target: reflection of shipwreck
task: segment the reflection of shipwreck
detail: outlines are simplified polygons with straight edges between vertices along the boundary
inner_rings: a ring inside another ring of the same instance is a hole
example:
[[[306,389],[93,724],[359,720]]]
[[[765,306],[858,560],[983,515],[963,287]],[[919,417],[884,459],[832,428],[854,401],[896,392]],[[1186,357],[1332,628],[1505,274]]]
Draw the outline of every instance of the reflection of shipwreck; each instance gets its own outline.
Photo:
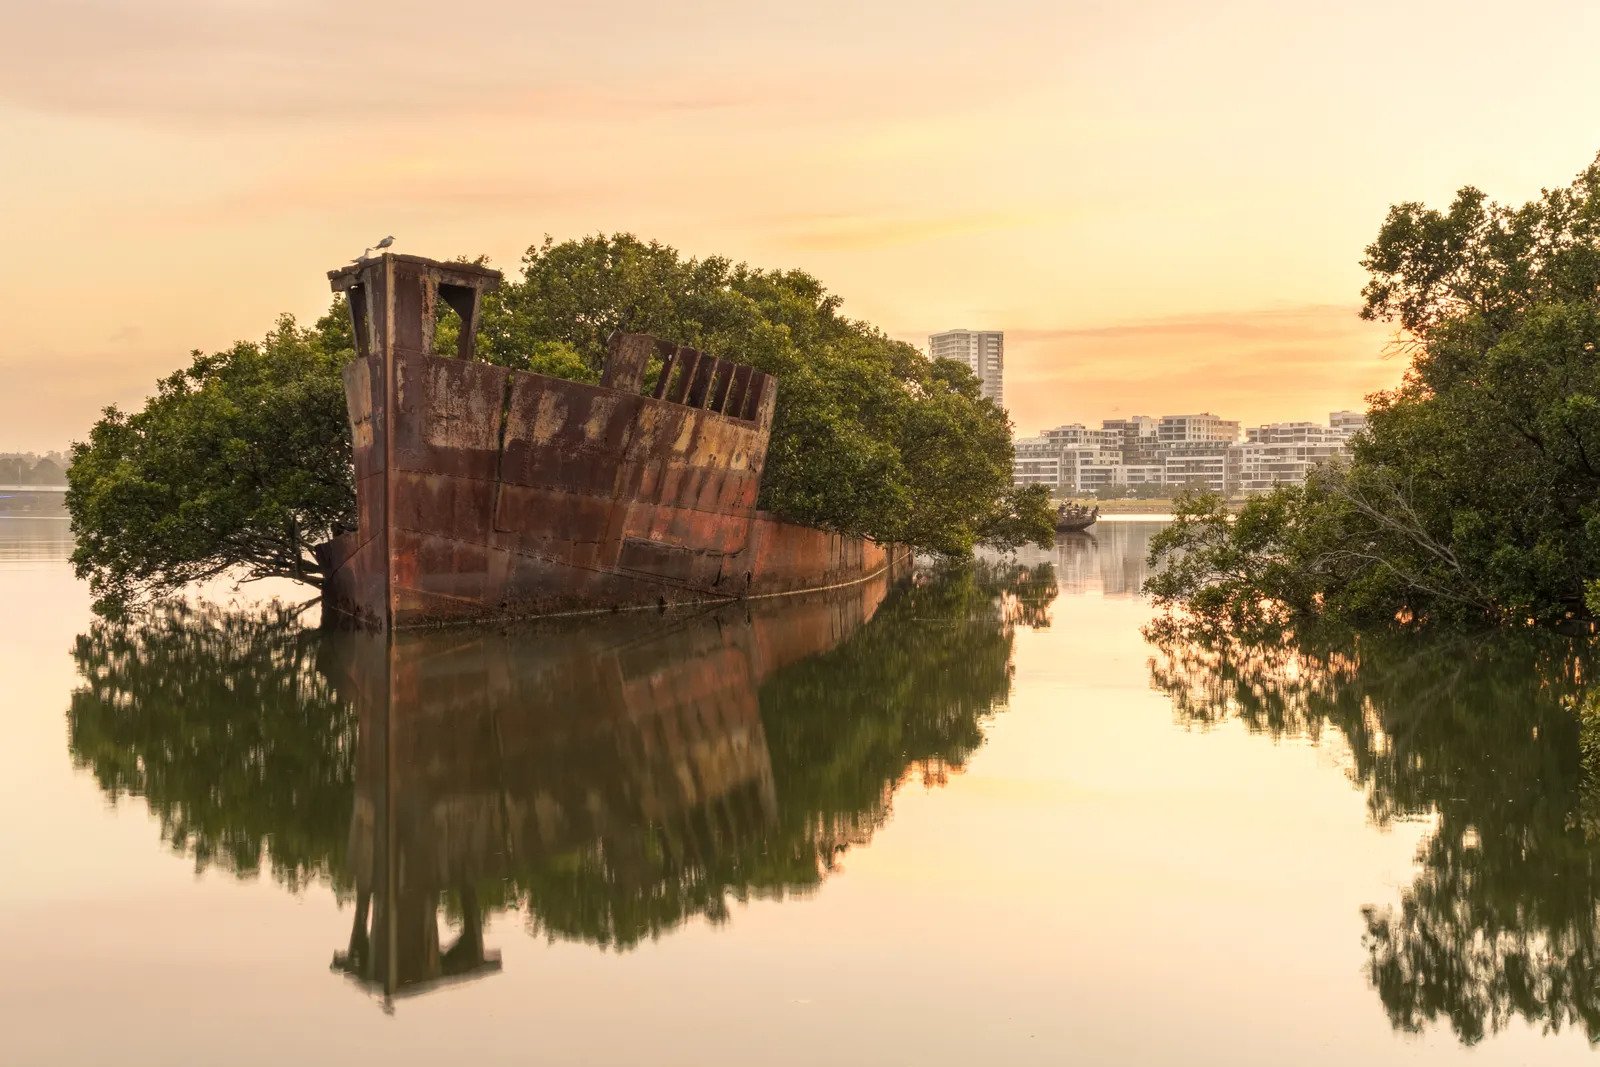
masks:
[[[759,371],[641,335],[614,336],[600,385],[568,381],[473,361],[483,295],[500,284],[498,271],[388,254],[329,273],[334,289],[347,294],[358,354],[344,375],[353,436],[359,529],[338,536],[322,550],[327,607],[372,627],[387,628],[438,622],[777,595],[859,581],[883,570],[905,550],[783,521],[755,508],[774,411],[776,380]],[[448,308],[460,317],[456,356],[433,355],[437,313]],[[649,396],[641,391],[651,360],[659,355],[662,366]]]
[[[347,854],[357,895],[349,948],[335,954],[333,965],[388,998],[499,970],[500,955],[484,946],[482,923],[486,911],[515,905],[522,880],[581,869],[595,872],[606,892],[574,895],[573,905],[601,941],[622,921],[612,910],[660,908],[724,856],[758,843],[777,813],[775,789],[757,697],[758,685],[779,667],[835,647],[872,615],[888,589],[884,579],[821,594],[716,608],[695,615],[626,615],[604,620],[559,620],[503,631],[453,630],[331,637],[338,687],[356,702],[359,716],[356,793]],[[449,948],[441,940],[438,910],[448,900],[462,931]]]

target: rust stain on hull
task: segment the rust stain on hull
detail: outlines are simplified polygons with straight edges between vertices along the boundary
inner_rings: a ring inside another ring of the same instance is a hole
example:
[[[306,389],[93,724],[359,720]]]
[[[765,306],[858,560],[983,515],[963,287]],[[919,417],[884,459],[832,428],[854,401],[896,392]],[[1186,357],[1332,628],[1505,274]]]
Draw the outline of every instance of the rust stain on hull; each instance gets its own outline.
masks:
[[[352,429],[359,526],[325,546],[325,606],[346,619],[379,629],[772,596],[855,583],[909,562],[909,550],[784,521],[755,507],[770,436],[777,382],[764,372],[639,334],[614,336],[600,384],[573,382],[471,360],[483,293],[498,287],[501,275],[485,268],[390,254],[330,273],[331,285],[348,297],[358,354],[343,375]],[[462,325],[455,357],[433,355],[435,313],[442,303],[457,311]],[[652,356],[663,362],[651,395],[640,392]]]

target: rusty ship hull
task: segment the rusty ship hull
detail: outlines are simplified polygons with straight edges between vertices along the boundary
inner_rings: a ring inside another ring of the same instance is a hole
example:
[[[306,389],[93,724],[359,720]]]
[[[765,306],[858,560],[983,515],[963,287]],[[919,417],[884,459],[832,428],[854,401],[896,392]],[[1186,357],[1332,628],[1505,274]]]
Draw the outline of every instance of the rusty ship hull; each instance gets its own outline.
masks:
[[[473,360],[483,297],[501,278],[486,268],[390,254],[329,273],[333,289],[347,295],[357,354],[343,374],[352,435],[358,526],[322,548],[325,618],[381,629],[775,596],[856,583],[909,563],[908,549],[786,521],[756,508],[776,399],[777,381],[751,368],[636,333],[613,336],[600,384],[581,383]],[[461,320],[455,356],[434,354],[437,314],[446,306]],[[653,357],[662,367],[649,394],[641,388]]]

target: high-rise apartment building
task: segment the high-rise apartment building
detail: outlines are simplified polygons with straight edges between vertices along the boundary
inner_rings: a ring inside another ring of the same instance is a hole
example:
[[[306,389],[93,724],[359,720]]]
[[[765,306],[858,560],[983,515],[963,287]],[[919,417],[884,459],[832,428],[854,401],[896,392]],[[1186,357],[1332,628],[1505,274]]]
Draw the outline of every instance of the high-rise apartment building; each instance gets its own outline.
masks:
[[[943,358],[956,360],[967,365],[978,378],[982,386],[982,395],[1003,406],[1003,383],[1004,337],[1003,331],[951,330],[931,335],[929,339],[930,356],[936,359]]]

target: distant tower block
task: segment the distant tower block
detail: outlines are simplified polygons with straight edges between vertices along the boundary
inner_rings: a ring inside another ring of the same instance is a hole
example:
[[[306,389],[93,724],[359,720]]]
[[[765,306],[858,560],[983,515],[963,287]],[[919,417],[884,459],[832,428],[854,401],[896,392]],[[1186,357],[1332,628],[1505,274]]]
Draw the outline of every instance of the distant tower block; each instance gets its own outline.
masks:
[[[963,329],[935,333],[929,337],[930,357],[952,359],[966,364],[980,380],[984,397],[994,400],[998,406],[1004,406],[1003,378],[1004,352],[1004,331],[980,331]]]

